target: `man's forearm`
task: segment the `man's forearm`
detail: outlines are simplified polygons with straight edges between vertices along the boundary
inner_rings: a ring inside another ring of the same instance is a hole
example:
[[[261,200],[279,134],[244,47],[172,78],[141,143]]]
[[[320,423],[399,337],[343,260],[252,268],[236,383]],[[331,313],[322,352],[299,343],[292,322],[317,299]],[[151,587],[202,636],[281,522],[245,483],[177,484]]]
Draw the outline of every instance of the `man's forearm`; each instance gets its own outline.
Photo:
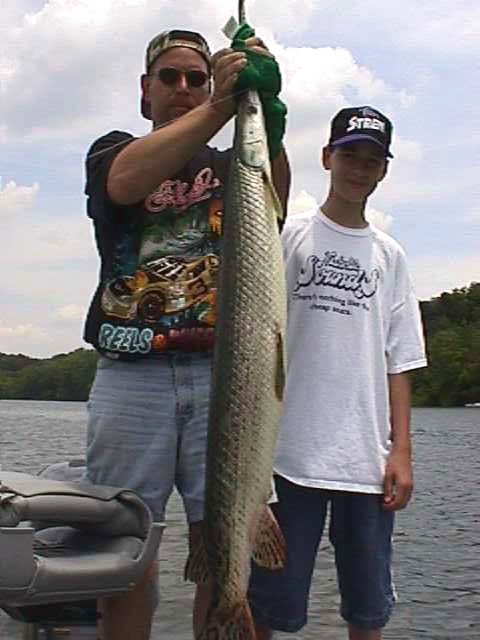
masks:
[[[116,156],[109,173],[107,187],[108,193],[113,202],[123,205],[131,204],[141,201],[164,181],[174,175],[187,164],[192,157],[224,126],[228,119],[224,114],[217,110],[208,102],[194,109],[175,121],[149,134],[130,143]]]

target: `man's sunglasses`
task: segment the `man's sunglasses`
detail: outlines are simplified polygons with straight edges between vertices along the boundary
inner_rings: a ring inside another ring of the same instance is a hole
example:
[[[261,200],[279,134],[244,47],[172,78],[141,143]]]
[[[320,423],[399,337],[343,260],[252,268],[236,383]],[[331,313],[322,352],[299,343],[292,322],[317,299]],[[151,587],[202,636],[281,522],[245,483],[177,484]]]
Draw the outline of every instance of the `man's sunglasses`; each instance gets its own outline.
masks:
[[[160,79],[162,83],[168,86],[172,86],[178,83],[179,79],[183,76],[185,76],[188,86],[194,88],[200,88],[207,82],[209,75],[203,71],[199,70],[189,70],[184,72],[172,67],[165,67],[160,69],[157,73],[158,78]]]

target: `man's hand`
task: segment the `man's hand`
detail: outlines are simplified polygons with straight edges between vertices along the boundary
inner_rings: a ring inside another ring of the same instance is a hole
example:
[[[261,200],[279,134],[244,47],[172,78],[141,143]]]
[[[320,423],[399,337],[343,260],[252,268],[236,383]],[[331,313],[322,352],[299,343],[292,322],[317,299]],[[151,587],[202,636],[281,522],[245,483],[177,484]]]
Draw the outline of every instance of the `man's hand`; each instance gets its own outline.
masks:
[[[245,42],[246,47],[257,53],[273,58],[273,54],[270,52],[262,39],[256,36],[251,37],[246,39]]]
[[[216,52],[212,58],[212,65],[214,88],[210,101],[212,107],[228,119],[232,117],[236,110],[236,104],[233,98],[234,86],[240,73],[247,64],[247,55],[242,51],[234,51],[231,49],[222,49]]]
[[[388,511],[396,511],[405,508],[409,501],[413,490],[413,475],[411,459],[411,455],[409,450],[396,450],[394,446],[387,460],[384,481],[384,489],[383,508]]]
[[[233,97],[235,83],[237,82],[239,75],[248,63],[247,54],[243,51],[235,51],[230,48],[224,48],[215,53],[212,58],[212,68],[214,84],[214,90],[210,100],[211,106],[227,118],[232,117],[236,111],[236,104]],[[253,36],[245,40],[245,46],[259,54],[269,57],[273,57],[266,47],[264,43],[260,38]]]

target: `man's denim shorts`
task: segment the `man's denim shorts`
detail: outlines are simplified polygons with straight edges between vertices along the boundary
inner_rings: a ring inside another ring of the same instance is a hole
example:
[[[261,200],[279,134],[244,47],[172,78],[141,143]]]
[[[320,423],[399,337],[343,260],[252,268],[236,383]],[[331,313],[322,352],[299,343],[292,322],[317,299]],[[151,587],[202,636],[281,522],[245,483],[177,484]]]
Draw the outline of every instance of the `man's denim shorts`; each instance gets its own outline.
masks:
[[[279,571],[270,571],[259,567],[253,563],[249,592],[250,605],[256,622],[271,629],[286,632],[296,632],[307,623],[307,609],[312,576],[316,557],[326,519],[327,505],[331,504],[329,536],[334,549],[341,603],[341,616],[354,627],[360,630],[373,630],[382,628],[387,622],[394,606],[395,598],[391,574],[392,538],[394,515],[382,509],[382,495],[330,491],[299,486],[277,475],[275,481],[279,502],[271,506],[286,539],[287,553],[286,567]]]
[[[188,522],[197,522],[203,518],[207,428],[212,362],[212,352],[189,353],[179,352],[154,358],[128,362],[100,358],[88,404],[87,463],[86,477],[90,482],[128,488],[137,492],[150,508],[156,521],[163,521],[167,502],[175,486],[183,499]]]

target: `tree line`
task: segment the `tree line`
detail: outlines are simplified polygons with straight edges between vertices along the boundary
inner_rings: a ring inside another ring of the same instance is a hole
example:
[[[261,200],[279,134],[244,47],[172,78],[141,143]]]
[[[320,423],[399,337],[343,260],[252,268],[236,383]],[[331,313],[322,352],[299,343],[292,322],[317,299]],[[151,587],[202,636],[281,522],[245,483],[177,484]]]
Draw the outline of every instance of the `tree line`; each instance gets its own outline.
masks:
[[[413,406],[447,407],[462,406],[468,403],[480,402],[480,283],[473,283],[468,287],[464,287],[420,303],[425,332],[429,367],[415,371],[411,374]],[[92,349],[79,349],[67,354],[60,354],[48,359],[36,359],[21,355],[0,354],[0,399],[57,400],[86,401],[94,375],[98,355]]]
[[[49,400],[78,401],[85,401],[88,397],[89,390],[94,376],[98,355],[93,349],[78,349],[68,354],[60,354],[48,359],[35,359],[22,355],[10,355],[0,354],[0,399]]]
[[[429,301],[420,303],[425,332],[429,367],[412,373],[413,402],[417,406],[435,406],[446,407],[463,406],[469,403],[480,402],[480,282],[474,282],[468,287],[455,289],[450,293],[444,293]]]

